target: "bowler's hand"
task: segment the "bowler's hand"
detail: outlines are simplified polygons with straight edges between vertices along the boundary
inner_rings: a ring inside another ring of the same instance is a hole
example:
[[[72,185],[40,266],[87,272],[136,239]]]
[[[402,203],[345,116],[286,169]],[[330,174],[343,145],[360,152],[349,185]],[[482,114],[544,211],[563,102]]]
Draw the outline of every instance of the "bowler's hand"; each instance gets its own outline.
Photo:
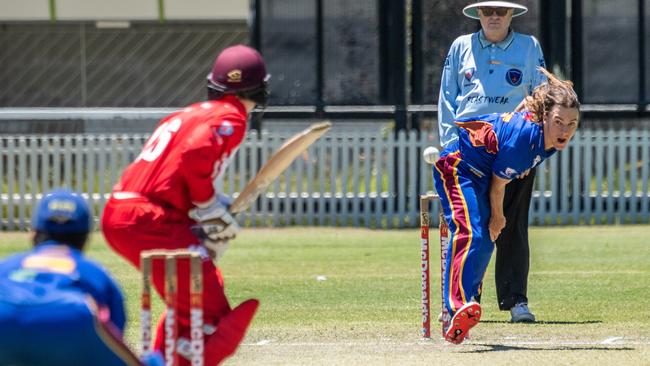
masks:
[[[518,179],[523,179],[530,173],[531,169],[528,169],[521,174],[515,177]]]
[[[496,241],[506,224],[506,220],[505,216],[501,215],[491,215],[489,225],[490,237],[493,242]]]

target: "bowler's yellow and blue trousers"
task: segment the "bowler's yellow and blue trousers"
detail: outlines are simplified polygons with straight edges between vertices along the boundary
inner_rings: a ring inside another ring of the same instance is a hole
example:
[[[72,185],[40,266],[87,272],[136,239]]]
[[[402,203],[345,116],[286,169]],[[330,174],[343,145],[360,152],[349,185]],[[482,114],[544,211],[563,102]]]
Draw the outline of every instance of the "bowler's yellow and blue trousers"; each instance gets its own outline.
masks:
[[[458,309],[468,302],[478,300],[480,294],[482,281],[494,249],[494,244],[491,240],[488,226],[491,212],[490,208],[489,195],[491,176],[482,173],[462,160],[458,150],[447,154],[443,153],[441,157],[433,166],[433,176],[436,189],[440,197],[444,215],[449,227],[449,244],[444,274],[444,302],[450,314],[454,314]]]

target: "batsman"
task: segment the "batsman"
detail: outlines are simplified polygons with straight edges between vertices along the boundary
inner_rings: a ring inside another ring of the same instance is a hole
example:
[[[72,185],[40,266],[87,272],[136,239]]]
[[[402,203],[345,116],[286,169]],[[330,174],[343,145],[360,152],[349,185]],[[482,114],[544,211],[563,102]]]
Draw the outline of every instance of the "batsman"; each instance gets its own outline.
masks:
[[[202,254],[202,272],[204,283],[204,364],[212,366],[218,364],[234,353],[242,340],[259,304],[257,299],[249,299],[232,310],[224,291],[224,280],[216,263],[228,247],[228,241],[234,238],[241,229],[229,212],[227,199],[214,190],[214,182],[223,172],[245,137],[248,115],[256,106],[265,107],[269,95],[267,83],[269,78],[263,58],[256,50],[244,45],[237,45],[225,49],[219,54],[207,79],[207,101],[196,103],[166,117],[159,124],[137,158],[125,170],[106,205],[101,222],[103,233],[110,246],[138,269],[141,251],[156,249],[196,249]],[[178,332],[177,351],[181,365],[190,365],[189,342],[190,338],[189,297],[189,263],[181,261],[178,268]],[[152,275],[154,287],[160,295],[164,294],[164,263],[154,263]],[[164,354],[164,313],[159,320],[153,346]]]

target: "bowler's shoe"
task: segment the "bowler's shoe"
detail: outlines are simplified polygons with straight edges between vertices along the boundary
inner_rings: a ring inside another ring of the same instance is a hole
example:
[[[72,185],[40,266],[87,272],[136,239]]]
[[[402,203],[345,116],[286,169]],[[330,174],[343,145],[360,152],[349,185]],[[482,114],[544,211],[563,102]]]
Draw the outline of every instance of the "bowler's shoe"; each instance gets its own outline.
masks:
[[[469,330],[476,325],[480,321],[481,313],[481,306],[475,302],[469,302],[462,306],[454,315],[451,320],[451,323],[449,328],[445,334],[445,340],[452,343],[457,344],[462,343],[468,334]]]

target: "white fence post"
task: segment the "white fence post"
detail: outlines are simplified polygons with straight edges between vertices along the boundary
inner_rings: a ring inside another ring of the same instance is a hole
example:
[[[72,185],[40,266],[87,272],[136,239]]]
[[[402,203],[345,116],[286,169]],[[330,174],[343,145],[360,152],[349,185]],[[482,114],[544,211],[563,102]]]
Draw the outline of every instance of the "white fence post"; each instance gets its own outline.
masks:
[[[427,133],[412,132],[386,133],[352,132],[327,134],[291,165],[250,210],[239,216],[240,223],[251,226],[318,225],[360,226],[380,228],[417,227],[419,194],[433,190],[431,167],[423,162],[420,153],[426,146],[434,145]],[[578,132],[566,151],[560,152],[539,167],[529,218],[534,225],[577,224],[647,223],[650,219],[650,134],[649,130],[627,131],[610,129]],[[31,136],[0,136],[0,230],[26,230],[29,226],[32,207],[38,202],[41,194],[55,187],[65,186],[84,193],[95,213],[99,215],[112,188],[122,171],[138,154],[146,139],[145,135],[29,135]],[[289,134],[250,131],[238,154],[215,185],[226,194],[237,194],[272,152],[286,140]],[[433,202],[432,212],[437,212],[440,204]],[[436,224],[439,218],[435,214],[432,218]]]

